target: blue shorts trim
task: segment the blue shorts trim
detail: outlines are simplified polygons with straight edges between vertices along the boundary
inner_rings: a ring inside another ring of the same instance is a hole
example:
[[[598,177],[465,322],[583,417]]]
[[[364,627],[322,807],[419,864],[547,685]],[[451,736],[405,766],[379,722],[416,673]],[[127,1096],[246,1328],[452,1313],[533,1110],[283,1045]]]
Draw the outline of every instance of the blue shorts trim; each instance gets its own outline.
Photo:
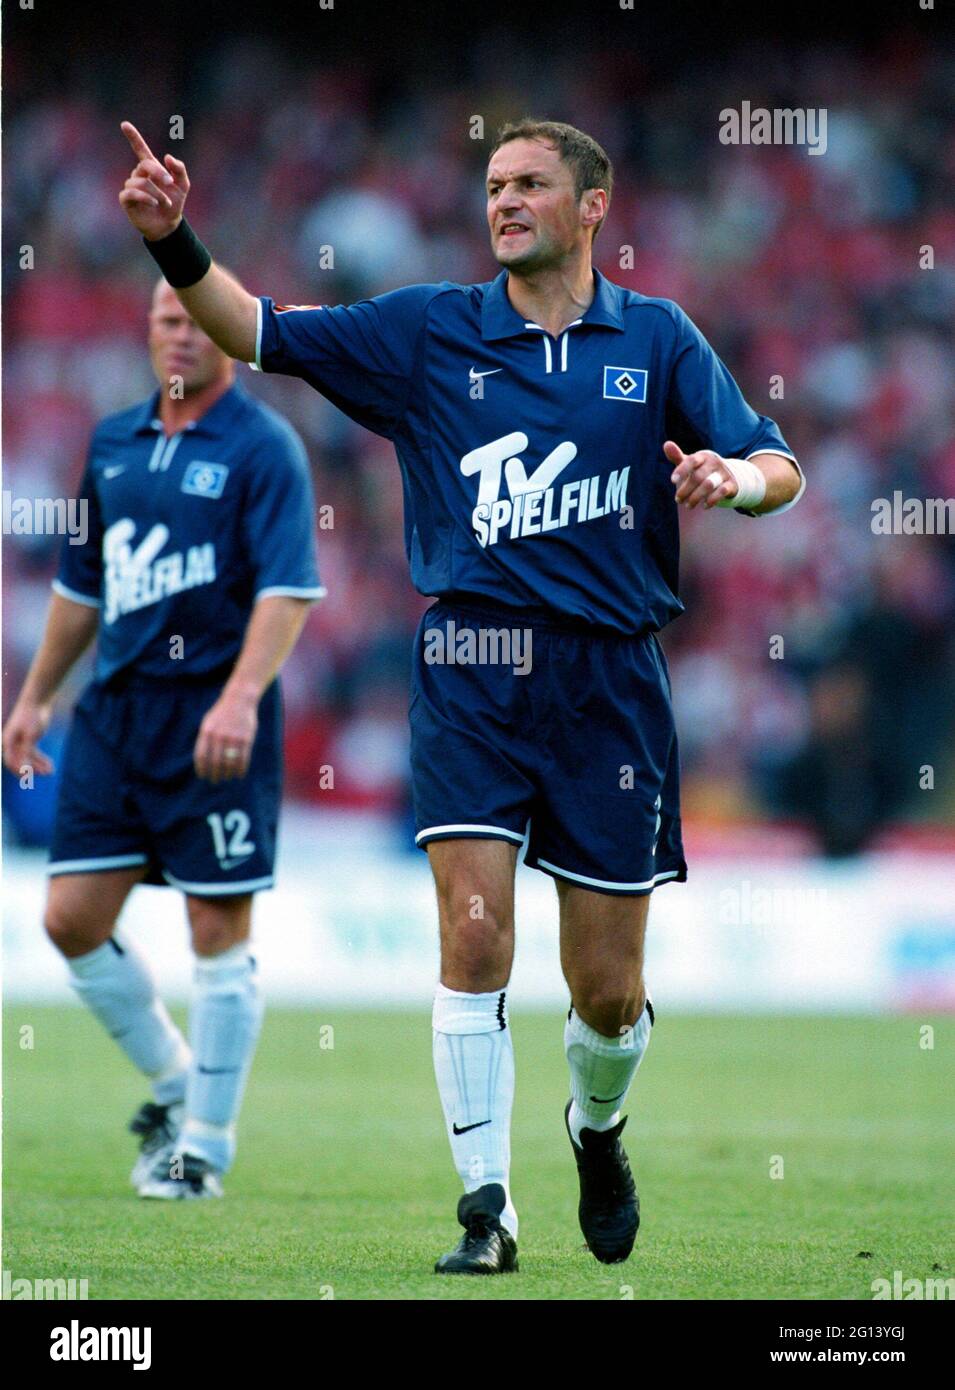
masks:
[[[128,867],[140,866],[148,864],[148,856],[145,852],[141,854],[132,854],[98,858],[69,860],[48,863],[46,871],[49,876],[103,872]]]
[[[456,838],[476,838],[503,839],[520,845],[524,842],[525,834],[497,826],[465,823],[433,826],[421,830],[415,836],[415,843],[420,846],[434,840]]]
[[[538,857],[531,866],[536,867],[556,877],[570,881],[602,893],[635,896],[649,894],[657,886],[666,881],[678,879],[681,871],[676,869],[656,873],[647,882],[625,883],[593,878],[563,869]]]
[[[270,875],[254,879],[232,882],[216,882],[198,883],[179,880],[166,870],[162,870],[163,877],[169,885],[185,893],[195,896],[224,896],[250,893],[274,887],[274,877]]]

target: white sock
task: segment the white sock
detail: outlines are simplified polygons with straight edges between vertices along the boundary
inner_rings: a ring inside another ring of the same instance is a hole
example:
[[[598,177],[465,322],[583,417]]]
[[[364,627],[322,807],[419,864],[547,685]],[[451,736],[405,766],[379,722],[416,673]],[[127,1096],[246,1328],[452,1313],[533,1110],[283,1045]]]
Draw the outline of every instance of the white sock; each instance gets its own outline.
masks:
[[[255,977],[255,964],[246,941],[213,957],[196,957],[195,988],[190,1018],[193,1059],[188,1075],[185,1116],[177,1141],[177,1149],[203,1158],[219,1171],[226,1172],[234,1159],[236,1122],[261,1025],[264,1005]]]
[[[565,1049],[571,1073],[571,1107],[567,1121],[574,1141],[579,1145],[581,1127],[603,1132],[619,1122],[620,1108],[648,1045],[652,1023],[652,1007],[649,1001],[634,1026],[617,1037],[607,1037],[590,1028],[572,1007],[564,1031]]]
[[[435,1073],[455,1165],[467,1193],[492,1182],[504,1187],[507,1202],[500,1218],[502,1225],[516,1237],[519,1222],[509,1192],[510,1124],[514,1090],[514,1063],[511,1033],[507,1024],[506,989],[480,994],[453,991],[438,983],[433,1004],[433,1050]]]
[[[112,938],[87,954],[67,960],[72,986],[135,1066],[152,1080],[155,1101],[160,1104],[174,1104],[183,1100],[190,1057],[188,1045],[157,994],[148,962],[129,941],[119,942]]]

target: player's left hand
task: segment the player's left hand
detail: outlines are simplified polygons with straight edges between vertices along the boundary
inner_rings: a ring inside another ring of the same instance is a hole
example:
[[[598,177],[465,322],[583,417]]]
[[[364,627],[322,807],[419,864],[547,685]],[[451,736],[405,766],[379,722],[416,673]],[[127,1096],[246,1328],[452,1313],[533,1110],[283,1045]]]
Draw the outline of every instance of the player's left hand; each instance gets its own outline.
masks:
[[[224,691],[202,720],[194,751],[194,766],[198,776],[215,783],[244,777],[247,772],[257,728],[257,702],[250,697]]]
[[[179,225],[190,186],[185,164],[168,153],[159,161],[132,122],[124,121],[120,125],[138,162],[127,179],[119,195],[119,201],[133,225],[150,241],[159,240],[168,235]]]
[[[705,449],[686,455],[675,442],[668,440],[663,447],[667,459],[675,465],[670,479],[676,486],[675,501],[691,509],[702,503],[706,509],[716,506],[721,500],[736,495],[739,485],[726,468],[720,455],[713,450]]]

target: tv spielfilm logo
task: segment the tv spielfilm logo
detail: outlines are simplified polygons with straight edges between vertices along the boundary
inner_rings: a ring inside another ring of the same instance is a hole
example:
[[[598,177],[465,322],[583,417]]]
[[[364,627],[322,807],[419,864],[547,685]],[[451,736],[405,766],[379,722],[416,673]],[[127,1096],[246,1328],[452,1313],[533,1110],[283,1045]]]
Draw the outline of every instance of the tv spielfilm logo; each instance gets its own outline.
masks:
[[[483,547],[497,543],[504,533],[514,539],[548,532],[600,517],[625,508],[630,465],[603,477],[599,474],[566,482],[558,489],[555,482],[579,453],[574,441],[562,441],[529,474],[520,454],[529,447],[529,437],[518,430],[472,450],[461,458],[460,467],[464,477],[479,476],[477,503],[472,512],[472,525],[479,544]],[[508,497],[500,497],[502,478],[506,482]]]

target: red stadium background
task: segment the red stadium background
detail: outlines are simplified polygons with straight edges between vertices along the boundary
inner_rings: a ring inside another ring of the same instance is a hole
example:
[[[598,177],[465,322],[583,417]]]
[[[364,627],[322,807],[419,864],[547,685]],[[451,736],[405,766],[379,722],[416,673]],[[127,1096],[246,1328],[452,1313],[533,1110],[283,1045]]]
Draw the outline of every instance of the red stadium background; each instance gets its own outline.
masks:
[[[154,144],[184,156],[192,176],[191,222],[251,289],[288,302],[345,302],[417,280],[486,280],[495,274],[483,220],[482,171],[497,124],[526,112],[566,119],[595,134],[616,162],[616,192],[595,260],[615,281],[683,304],[726,361],[754,405],[779,419],[810,480],[800,507],[780,521],[691,514],[683,518],[682,592],[688,611],[665,632],[679,716],[689,856],[723,845],[841,858],[903,844],[950,853],[955,822],[955,537],[873,533],[875,498],[955,498],[955,128],[951,101],[955,60],[938,15],[861,33],[851,18],[822,30],[806,17],[734,25],[720,6],[684,13],[555,7],[548,20],[456,17],[451,9],[283,6],[280,19],[230,4],[227,34],[213,21],[222,8],[169,6],[161,24],[106,5],[59,17],[19,12],[6,22],[5,490],[18,497],[71,495],[94,421],[151,390],[144,326],[153,269],[115,201],[130,158],[117,122],[130,115]],[[240,371],[243,385],[286,413],[308,444],[318,505],[333,508],[334,526],[318,535],[327,598],[316,610],[286,671],[288,799],[325,810],[377,812],[395,820],[398,845],[409,846],[406,710],[409,640],[424,601],[410,588],[402,542],[400,476],[391,450],[299,383]],[[37,642],[59,540],[9,535],[5,547],[5,701],[12,700]],[[746,101],[771,108],[811,104],[828,108],[828,149],[816,158],[805,147],[722,145],[718,112]],[[37,846],[48,832],[52,786],[23,794],[5,773],[7,841]],[[319,790],[316,767],[335,766],[335,791]],[[166,140],[172,117],[182,116],[183,140]],[[66,699],[49,746],[62,736]],[[330,243],[335,268],[319,268]]]

